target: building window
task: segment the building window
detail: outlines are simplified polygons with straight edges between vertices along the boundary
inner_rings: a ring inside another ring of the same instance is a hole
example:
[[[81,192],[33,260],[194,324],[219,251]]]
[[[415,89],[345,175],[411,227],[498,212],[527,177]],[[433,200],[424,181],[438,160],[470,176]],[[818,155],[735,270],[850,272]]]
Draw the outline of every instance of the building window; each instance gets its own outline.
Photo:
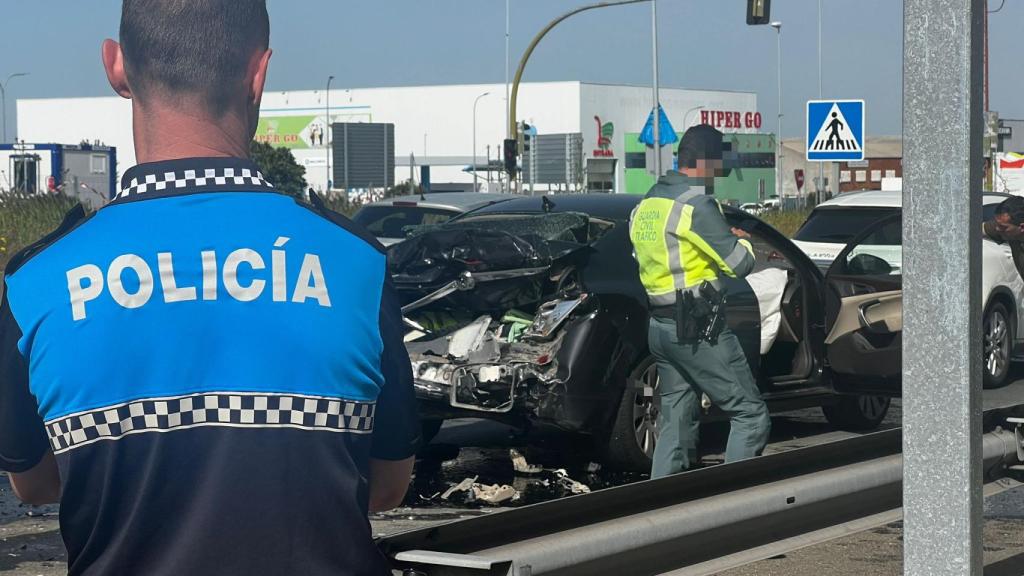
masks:
[[[872,170],[871,173],[871,181],[874,182],[879,182],[881,179],[881,171],[879,170]]]
[[[840,182],[843,183],[847,183],[851,181],[851,172],[848,170],[843,170],[840,174]]]
[[[626,169],[646,169],[646,154],[642,152],[627,152],[625,155],[625,159]]]
[[[885,173],[885,177],[888,178],[895,178],[896,176],[896,171],[894,170],[886,170]]]
[[[865,182],[867,178],[867,172],[864,170],[857,170],[855,173],[856,182]]]
[[[107,155],[102,155],[94,154],[90,156],[90,172],[93,174],[107,174]]]

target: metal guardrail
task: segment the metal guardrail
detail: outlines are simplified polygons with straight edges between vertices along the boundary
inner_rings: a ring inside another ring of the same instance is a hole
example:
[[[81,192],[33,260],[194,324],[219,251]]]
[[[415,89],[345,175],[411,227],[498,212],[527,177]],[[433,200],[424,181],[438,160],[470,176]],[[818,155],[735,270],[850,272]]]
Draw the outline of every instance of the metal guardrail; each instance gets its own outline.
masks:
[[[630,485],[386,537],[378,543],[404,575],[419,576],[505,575],[512,576],[619,574],[695,576],[712,573],[898,519],[902,498],[901,430],[897,429]],[[1007,466],[1018,464],[1019,439],[1013,433],[999,430],[984,436],[984,470],[989,481],[1000,477]]]

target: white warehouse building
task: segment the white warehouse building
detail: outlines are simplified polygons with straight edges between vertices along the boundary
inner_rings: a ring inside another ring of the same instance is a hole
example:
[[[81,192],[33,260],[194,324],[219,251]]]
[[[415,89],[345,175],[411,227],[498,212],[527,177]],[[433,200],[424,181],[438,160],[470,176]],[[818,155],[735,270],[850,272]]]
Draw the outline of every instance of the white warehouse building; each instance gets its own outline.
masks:
[[[330,90],[329,103],[325,90],[271,91],[264,94],[257,139],[290,148],[299,163],[305,166],[307,182],[314,189],[323,190],[328,182],[328,145],[331,139],[324,128],[330,123],[393,123],[393,182],[403,182],[422,173],[410,169],[410,155],[414,166],[430,166],[429,181],[439,184],[471,184],[475,152],[482,189],[487,183],[488,147],[491,160],[500,164],[502,140],[507,136],[505,84],[460,85]],[[522,83],[518,99],[518,119],[531,125],[539,135],[575,134],[582,139],[581,179],[589,189],[626,192],[627,153],[636,149],[636,135],[642,130],[653,104],[650,87],[566,82]],[[70,143],[99,141],[119,148],[119,174],[135,163],[129,100],[113,97],[50,99],[19,99],[17,105],[19,140],[40,143]],[[662,88],[659,94],[664,108],[677,133],[699,122],[711,123],[726,133],[751,134],[763,132],[756,93]],[[342,182],[332,181],[332,188],[344,188]]]

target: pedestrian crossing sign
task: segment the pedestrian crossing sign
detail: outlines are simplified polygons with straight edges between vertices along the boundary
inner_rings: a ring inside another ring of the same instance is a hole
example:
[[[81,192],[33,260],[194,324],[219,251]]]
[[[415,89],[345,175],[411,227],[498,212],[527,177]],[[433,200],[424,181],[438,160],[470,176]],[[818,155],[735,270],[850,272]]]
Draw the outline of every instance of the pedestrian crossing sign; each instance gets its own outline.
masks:
[[[864,159],[864,140],[865,106],[863,100],[813,100],[807,102],[807,120],[806,155],[807,161],[860,161]]]

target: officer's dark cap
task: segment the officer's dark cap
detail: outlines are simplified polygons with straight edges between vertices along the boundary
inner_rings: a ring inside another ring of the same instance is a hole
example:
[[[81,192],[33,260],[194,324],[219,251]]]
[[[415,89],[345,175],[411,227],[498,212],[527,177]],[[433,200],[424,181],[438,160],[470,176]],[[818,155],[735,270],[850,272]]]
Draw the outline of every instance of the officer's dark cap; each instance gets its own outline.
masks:
[[[723,156],[723,133],[708,124],[701,124],[689,128],[682,137],[678,149],[679,166],[684,167],[696,167],[696,160],[721,160]]]

